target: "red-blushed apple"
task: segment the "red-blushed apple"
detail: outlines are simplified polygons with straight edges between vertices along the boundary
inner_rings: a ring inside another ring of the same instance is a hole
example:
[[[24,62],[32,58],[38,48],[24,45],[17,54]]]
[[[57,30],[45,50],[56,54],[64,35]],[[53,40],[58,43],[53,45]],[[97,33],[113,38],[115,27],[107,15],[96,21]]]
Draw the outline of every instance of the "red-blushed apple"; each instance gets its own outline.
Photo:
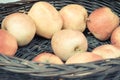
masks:
[[[34,3],[28,12],[28,14],[34,21],[36,25],[37,30],[36,33],[40,36],[44,37],[48,39],[51,39],[52,35],[56,32],[62,29],[63,21],[60,14],[59,13],[53,5],[47,2],[43,1],[39,1],[39,2]]]
[[[120,26],[116,28],[112,33],[110,41],[112,42],[110,43],[120,49]]]
[[[43,63],[56,64],[64,64],[62,60],[57,56],[52,53],[46,52],[42,52],[44,53],[41,53],[34,58],[33,59],[32,61],[39,62],[39,63]]]
[[[102,60],[104,59],[100,56],[91,52],[84,52],[80,54],[76,54],[72,56],[69,58],[68,59],[65,64],[70,64],[83,63],[93,62],[96,61]]]
[[[93,53],[101,56],[105,59],[116,58],[120,57],[120,50],[114,46],[110,44],[106,44],[99,46],[93,49],[92,51]]]
[[[36,27],[34,22],[28,15],[24,13],[20,13],[16,12],[17,13],[13,13],[6,16],[3,20],[1,25],[2,27],[2,29],[6,30],[13,35],[16,39],[19,46],[23,46],[29,44],[33,38],[36,32]]]
[[[87,22],[87,26],[90,32],[98,39],[102,41],[104,41],[110,38],[111,35],[114,29],[119,26],[120,21],[119,20],[119,16],[114,13],[111,9],[111,8],[104,6],[105,7],[100,7],[94,10],[89,16]]]
[[[82,32],[86,29],[86,22],[88,15],[87,10],[83,5],[75,4],[69,4],[67,5],[60,9],[62,10],[59,11],[62,17],[63,21],[63,29],[69,29],[78,30]]]
[[[8,56],[14,56],[17,51],[18,47],[17,42],[14,36],[7,32],[6,30],[0,29],[0,54],[2,54]]]
[[[54,52],[54,53],[64,61],[66,61],[68,58],[77,53],[85,52],[87,50],[88,46],[88,44],[87,39],[83,33],[77,30],[68,29],[64,29],[64,30],[59,31],[54,34],[51,40],[51,45]]]

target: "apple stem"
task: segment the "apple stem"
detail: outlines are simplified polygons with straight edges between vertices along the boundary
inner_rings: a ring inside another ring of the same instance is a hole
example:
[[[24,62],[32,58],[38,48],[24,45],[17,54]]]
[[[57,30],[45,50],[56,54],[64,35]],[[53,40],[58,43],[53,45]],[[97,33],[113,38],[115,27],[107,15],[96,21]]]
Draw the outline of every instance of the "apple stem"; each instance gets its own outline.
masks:
[[[20,13],[28,14],[28,12],[24,10],[19,10]]]
[[[75,51],[81,51],[81,49],[79,49],[78,45],[76,48],[75,46]]]

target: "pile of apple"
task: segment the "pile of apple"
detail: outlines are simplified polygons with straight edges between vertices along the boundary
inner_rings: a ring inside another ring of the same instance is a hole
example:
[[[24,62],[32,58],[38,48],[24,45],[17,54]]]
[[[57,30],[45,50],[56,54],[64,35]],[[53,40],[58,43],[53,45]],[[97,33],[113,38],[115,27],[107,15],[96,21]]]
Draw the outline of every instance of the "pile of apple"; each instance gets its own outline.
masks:
[[[51,39],[51,46],[53,50],[54,53],[46,52],[41,53],[34,58],[33,57],[33,61],[38,62],[44,63],[61,64],[65,64],[84,63],[91,62],[101,60],[120,57],[120,30],[119,23],[120,23],[118,15],[113,12],[109,7],[103,6],[105,7],[100,7],[96,9],[90,14],[88,16],[87,8],[86,10],[84,6],[77,4],[69,4],[63,7],[58,11],[54,6],[47,2],[43,1],[39,1],[39,2],[34,3],[32,7],[30,9],[27,14],[18,12],[10,14],[4,18],[1,24],[0,35],[0,53],[5,55],[8,56],[14,56],[16,53],[19,46],[24,46],[30,43],[31,41],[34,37],[36,35],[43,37],[47,39]],[[97,39],[101,41],[105,41],[109,39],[110,39],[111,43],[112,44],[107,44],[101,45],[95,48],[91,51],[92,52],[86,50],[88,50],[88,41],[86,37],[83,32],[84,32],[87,27],[88,29],[93,36]]]

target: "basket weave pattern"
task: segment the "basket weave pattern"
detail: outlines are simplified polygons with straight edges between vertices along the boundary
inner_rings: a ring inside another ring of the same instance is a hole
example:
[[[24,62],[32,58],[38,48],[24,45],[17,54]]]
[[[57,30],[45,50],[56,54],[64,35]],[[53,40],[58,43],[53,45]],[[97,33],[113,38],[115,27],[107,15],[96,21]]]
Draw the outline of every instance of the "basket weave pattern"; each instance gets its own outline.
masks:
[[[45,64],[32,62],[31,60],[41,52],[53,52],[51,46],[50,40],[44,38],[36,35],[30,44],[27,45],[23,47],[19,47],[19,48],[15,56],[17,57],[9,57],[2,55],[0,55],[0,68],[3,69],[17,73],[22,73],[33,76],[44,77],[54,77],[51,79],[58,77],[58,78],[69,79],[73,79],[92,80],[120,80],[120,60],[119,58],[115,59],[98,61],[85,64],[77,64],[65,65],[61,65]],[[56,10],[59,10],[64,6],[71,3],[80,4],[84,6],[88,11],[89,14],[95,9],[102,6],[107,6],[109,7],[118,14],[119,18],[120,16],[120,1],[118,0],[43,0],[50,3],[58,9]],[[31,1],[22,1],[14,3],[2,4],[0,4],[0,22],[1,22],[3,18],[9,14],[20,11],[25,11],[27,12],[35,2],[40,1],[38,0],[32,0],[34,1],[29,0]],[[88,47],[89,45],[88,51],[90,51],[94,48],[100,45],[104,44],[108,44],[111,42],[108,40],[103,42],[98,40],[91,34],[90,35],[88,30],[87,29],[84,33],[88,40]]]

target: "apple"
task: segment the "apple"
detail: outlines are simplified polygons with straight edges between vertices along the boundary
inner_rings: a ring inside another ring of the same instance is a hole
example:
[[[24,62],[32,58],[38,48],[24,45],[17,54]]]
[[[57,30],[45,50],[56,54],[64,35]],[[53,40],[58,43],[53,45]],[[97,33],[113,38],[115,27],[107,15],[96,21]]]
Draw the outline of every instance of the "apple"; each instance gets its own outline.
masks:
[[[51,40],[51,45],[54,53],[64,61],[66,61],[68,58],[77,53],[85,52],[87,50],[88,46],[88,44],[87,39],[83,33],[77,30],[68,29],[64,29],[64,30],[59,31],[54,34]]]
[[[7,31],[13,35],[16,39],[19,46],[24,46],[30,43],[34,36],[36,32],[36,27],[34,22],[27,14],[23,13],[15,12],[17,13],[12,13],[6,16],[2,21],[1,27],[2,26],[1,28]]]
[[[83,63],[93,62],[96,61],[102,60],[104,59],[100,56],[91,52],[84,52],[80,54],[76,54],[72,56],[69,58],[68,59],[65,64],[70,64]]]
[[[37,35],[41,36],[48,39],[51,39],[52,35],[56,32],[62,29],[63,23],[63,21],[60,14],[59,13],[53,5],[47,2],[43,1],[40,1],[33,4],[33,5],[28,12],[28,14],[34,21],[36,25],[37,30],[36,34],[37,32]]]
[[[57,56],[52,53],[48,52],[43,52],[41,53],[34,58],[33,59],[32,61],[42,63],[55,64],[63,64],[62,60]]]
[[[114,46],[110,44],[106,44],[99,46],[93,49],[92,51],[93,53],[101,56],[105,59],[116,58],[120,57],[120,50]]]
[[[67,5],[60,9],[62,10],[59,11],[63,19],[63,29],[69,29],[78,30],[82,32],[86,29],[86,22],[88,15],[87,11],[84,6],[77,4],[69,4]]]
[[[87,22],[87,26],[90,32],[98,39],[102,41],[104,41],[110,38],[111,35],[114,29],[118,27],[120,22],[119,20],[119,16],[115,14],[116,13],[112,11],[111,8],[104,6],[105,7],[100,7],[94,10],[89,16]]]
[[[18,48],[17,41],[14,36],[7,32],[6,30],[0,29],[0,54],[2,54],[8,56],[14,56],[17,51]]]
[[[113,45],[120,49],[120,26],[116,28],[112,33],[110,40],[112,45]]]

